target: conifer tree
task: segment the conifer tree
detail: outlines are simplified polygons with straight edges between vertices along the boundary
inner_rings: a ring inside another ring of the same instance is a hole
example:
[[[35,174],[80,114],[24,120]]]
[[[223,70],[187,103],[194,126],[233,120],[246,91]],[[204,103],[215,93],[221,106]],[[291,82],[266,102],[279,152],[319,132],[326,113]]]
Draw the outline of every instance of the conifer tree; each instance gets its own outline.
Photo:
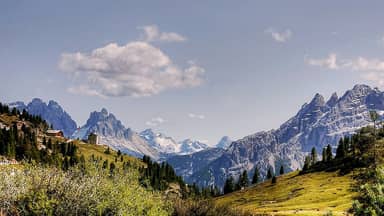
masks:
[[[327,157],[326,152],[326,148],[323,148],[322,151],[322,162],[327,162],[327,158],[326,155]]]
[[[345,154],[345,145],[342,138],[341,140],[340,138],[339,144],[336,151],[336,158],[344,158]]]
[[[252,180],[252,184],[254,184],[258,183],[259,179],[259,175],[260,175],[259,171],[257,167],[255,167],[255,169]]]
[[[284,169],[283,165],[281,165],[280,169],[280,173],[279,171],[280,175],[282,175],[284,174]]]
[[[267,172],[267,179],[271,179],[273,175],[272,176],[272,171],[270,166]]]
[[[246,170],[244,170],[240,176],[239,180],[239,184],[240,188],[245,187],[247,187],[249,184],[248,174]]]
[[[331,161],[333,157],[332,153],[332,149],[330,145],[328,143],[326,150],[326,154],[327,162]]]
[[[275,184],[277,181],[277,179],[275,175],[273,175],[272,180],[272,184]]]
[[[234,182],[234,180],[232,176],[230,176],[226,179],[223,190],[224,194],[230,193],[234,191],[235,187]]]
[[[311,151],[311,165],[315,164],[317,161],[317,152],[315,147],[313,147]]]

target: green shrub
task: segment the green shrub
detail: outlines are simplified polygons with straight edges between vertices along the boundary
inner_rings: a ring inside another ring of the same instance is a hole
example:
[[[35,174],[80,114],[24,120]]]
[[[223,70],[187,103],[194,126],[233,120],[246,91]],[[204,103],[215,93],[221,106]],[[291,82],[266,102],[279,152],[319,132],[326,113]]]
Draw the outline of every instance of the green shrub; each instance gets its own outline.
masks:
[[[66,172],[53,167],[44,167],[33,165],[27,165],[21,169],[5,168],[0,171],[0,208],[6,215],[113,215],[169,215],[172,210],[169,204],[161,200],[160,194],[146,189],[140,186],[138,180],[139,176],[136,170],[129,170],[125,172],[115,172],[114,175],[110,175],[109,170],[105,170],[96,165],[88,167],[86,173],[79,168],[75,167]]]
[[[190,199],[184,200],[178,199],[173,201],[173,207],[174,211],[172,215],[175,216],[217,216],[221,215],[230,216],[247,216],[252,214],[245,212],[238,209],[231,209],[227,206],[216,206],[213,202],[212,200],[198,200]]]

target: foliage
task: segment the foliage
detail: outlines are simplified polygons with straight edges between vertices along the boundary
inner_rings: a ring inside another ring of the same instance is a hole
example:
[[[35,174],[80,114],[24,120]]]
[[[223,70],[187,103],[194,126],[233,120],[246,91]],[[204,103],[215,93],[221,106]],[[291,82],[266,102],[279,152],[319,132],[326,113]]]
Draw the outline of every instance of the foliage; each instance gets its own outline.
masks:
[[[173,207],[174,211],[172,215],[175,216],[216,216],[220,215],[231,216],[250,216],[251,214],[238,209],[233,209],[228,206],[218,206],[213,203],[212,200],[193,200],[189,199],[185,200],[178,199],[173,202]]]
[[[233,176],[230,176],[226,179],[223,189],[224,194],[230,193],[234,191],[235,191],[235,185]]]
[[[142,173],[142,175],[140,179],[141,183],[146,187],[151,187],[157,190],[164,190],[168,187],[169,183],[174,182],[178,183],[180,186],[185,192],[185,184],[181,177],[176,175],[176,174],[172,167],[168,163],[164,162],[160,164],[155,162],[151,160],[149,156],[143,156],[143,161],[147,166],[141,168],[140,173]]]
[[[254,184],[258,183],[260,174],[258,169],[256,166],[255,169],[252,180],[252,184]]]
[[[249,186],[249,183],[248,174],[246,170],[244,170],[239,177],[238,182],[236,186],[237,190],[238,189],[244,188]]]
[[[284,170],[284,166],[282,164],[280,168],[279,174],[282,175],[285,173]]]
[[[384,166],[377,168],[375,172],[375,181],[370,183],[366,183],[360,186],[360,198],[353,203],[353,208],[355,215],[384,215]]]
[[[276,176],[273,176],[272,178],[272,182],[271,180],[272,184],[274,184],[278,181],[277,180]]]
[[[52,167],[45,167],[37,165],[26,165],[20,169],[9,168],[0,170],[0,208],[5,213],[9,215],[116,215],[168,215],[171,210],[171,206],[161,200],[160,194],[146,190],[138,184],[138,175],[137,171],[132,169],[124,171],[117,172],[113,175],[109,175],[109,171],[102,169],[99,164],[88,165],[87,172],[77,166],[73,167],[66,171]]]
[[[272,170],[270,166],[267,172],[267,179],[271,179],[273,175],[272,174]]]

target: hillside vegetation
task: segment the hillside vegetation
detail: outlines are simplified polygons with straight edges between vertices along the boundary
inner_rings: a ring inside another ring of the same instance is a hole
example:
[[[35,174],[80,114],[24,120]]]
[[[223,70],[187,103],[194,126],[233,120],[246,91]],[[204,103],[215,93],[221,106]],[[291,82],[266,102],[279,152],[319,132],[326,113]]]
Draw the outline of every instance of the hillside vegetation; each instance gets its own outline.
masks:
[[[46,136],[45,131],[50,127],[38,116],[29,115],[25,110],[21,113],[15,109],[11,110],[0,103],[0,154],[1,160],[10,161],[18,160],[18,165],[0,165],[0,216],[11,215],[170,215],[173,211],[171,203],[164,200],[164,193],[154,186],[161,185],[161,189],[167,189],[168,185],[184,184],[174,173],[173,169],[169,165],[140,160],[123,154],[119,151],[115,151],[105,146],[88,144],[78,140],[70,140],[65,138]],[[152,184],[152,178],[154,183],[162,184]],[[166,168],[167,172],[163,172]]]
[[[354,181],[351,174],[347,175],[341,176],[336,172],[324,172],[312,173],[301,175],[297,172],[293,172],[276,178],[278,183],[272,184],[270,180],[230,194],[219,197],[215,199],[216,205],[225,206],[229,205],[235,208],[248,211],[254,214],[283,215],[323,215],[330,212],[334,215],[345,215],[352,206],[352,202],[359,193],[353,191],[352,188]]]
[[[366,127],[361,129],[350,137],[345,137],[341,139],[336,150],[336,155],[332,155],[332,150],[329,145],[323,149],[322,160],[317,162],[316,151],[313,149],[311,154],[306,157],[303,170],[279,176],[271,181],[270,179],[242,190],[231,193],[215,198],[216,205],[221,206],[230,206],[236,209],[246,211],[256,215],[344,215],[348,214],[365,215],[384,215],[384,168],[383,164],[384,146],[384,127],[375,124],[374,127]]]

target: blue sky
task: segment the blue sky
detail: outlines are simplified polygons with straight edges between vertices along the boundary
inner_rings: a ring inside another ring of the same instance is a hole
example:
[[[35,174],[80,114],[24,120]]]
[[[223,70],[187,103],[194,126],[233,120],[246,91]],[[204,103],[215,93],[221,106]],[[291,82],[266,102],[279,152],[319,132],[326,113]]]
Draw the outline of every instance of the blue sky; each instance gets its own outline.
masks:
[[[380,1],[211,1],[64,1],[23,1],[13,0],[0,2],[0,73],[2,80],[0,87],[1,102],[28,101],[35,97],[57,100],[79,125],[83,125],[91,112],[104,107],[121,119],[124,125],[138,131],[151,127],[177,139],[191,138],[216,143],[224,134],[236,139],[256,132],[275,128],[295,114],[304,102],[308,101],[318,92],[327,98],[334,92],[341,94],[358,83],[366,83],[381,88],[384,84],[384,27],[382,23],[384,2]]]

